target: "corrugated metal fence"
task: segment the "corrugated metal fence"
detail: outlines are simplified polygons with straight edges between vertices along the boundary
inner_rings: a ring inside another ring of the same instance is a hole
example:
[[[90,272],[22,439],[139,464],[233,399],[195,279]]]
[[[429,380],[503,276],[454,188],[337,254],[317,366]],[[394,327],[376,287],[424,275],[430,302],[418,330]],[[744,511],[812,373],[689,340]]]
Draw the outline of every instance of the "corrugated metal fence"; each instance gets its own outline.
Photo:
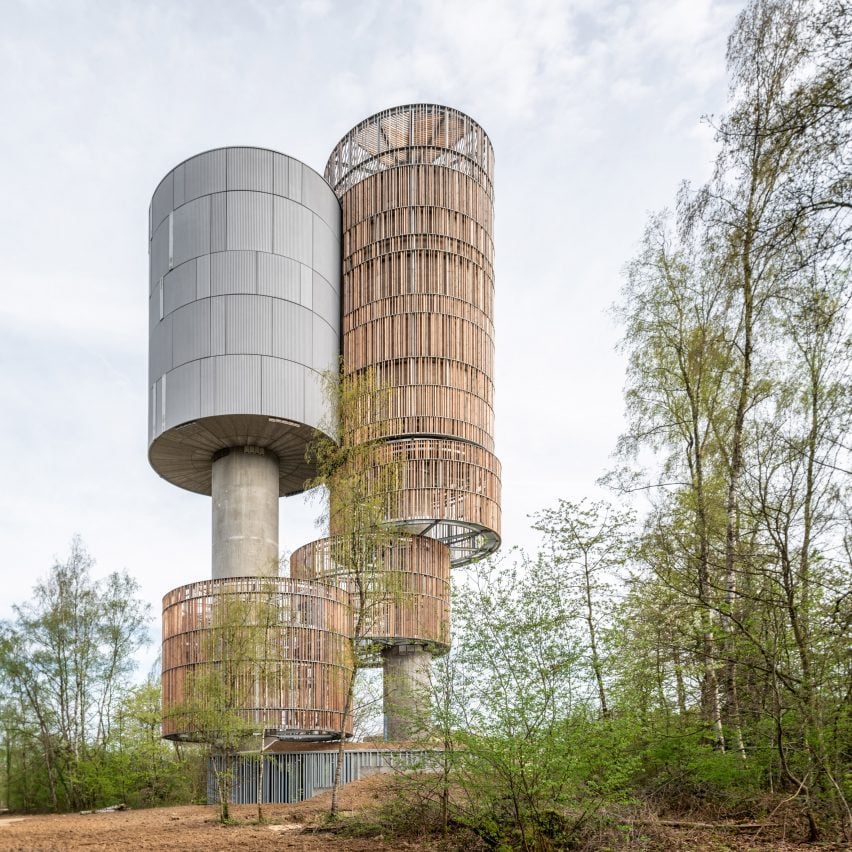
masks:
[[[263,803],[293,803],[303,801],[332,787],[337,757],[337,751],[307,751],[283,753],[265,753]],[[366,750],[347,750],[344,754],[343,783],[347,784],[373,773],[424,767],[434,760],[435,752],[424,750]],[[254,804],[257,800],[258,764],[259,755],[255,753],[212,758],[220,769],[230,763],[233,779],[230,801],[234,804]],[[212,765],[208,771],[207,802],[213,804],[219,800]]]

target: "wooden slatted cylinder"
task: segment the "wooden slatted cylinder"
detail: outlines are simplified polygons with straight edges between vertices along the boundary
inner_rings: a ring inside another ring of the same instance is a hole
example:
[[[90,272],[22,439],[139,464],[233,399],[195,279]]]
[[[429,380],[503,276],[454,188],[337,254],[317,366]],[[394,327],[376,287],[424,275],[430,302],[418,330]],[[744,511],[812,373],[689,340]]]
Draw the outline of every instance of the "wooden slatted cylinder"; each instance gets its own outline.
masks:
[[[334,583],[350,594],[355,621],[359,614],[359,601],[365,601],[360,637],[365,643],[383,647],[414,643],[425,646],[434,653],[446,653],[450,643],[450,549],[439,541],[421,536],[393,536],[371,547],[356,541],[357,553],[352,553],[353,543],[350,537],[326,538],[309,543],[293,552],[290,562],[291,577]],[[356,560],[360,563],[359,571],[353,573],[348,567]],[[369,664],[379,664],[379,659],[368,657]],[[364,596],[360,595],[359,583],[363,586]]]
[[[320,739],[352,734],[352,720],[343,718],[347,688],[353,670],[351,651],[352,612],[347,592],[328,584],[291,578],[247,577],[200,581],[174,589],[163,598],[163,737],[195,741],[210,735],[210,726],[216,726],[216,707],[228,707],[230,722],[223,716],[223,724],[241,724],[283,739]]]
[[[496,550],[500,542],[500,466],[494,452],[494,394],[493,151],[484,130],[465,114],[447,107],[421,104],[390,109],[366,119],[343,138],[330,156],[325,175],[341,202],[343,229],[343,368],[349,376],[372,372],[384,399],[348,438],[354,443],[380,439],[388,444],[373,460],[377,467],[387,455],[402,466],[402,485],[390,502],[389,522],[444,540],[450,547],[452,565],[464,564]]]

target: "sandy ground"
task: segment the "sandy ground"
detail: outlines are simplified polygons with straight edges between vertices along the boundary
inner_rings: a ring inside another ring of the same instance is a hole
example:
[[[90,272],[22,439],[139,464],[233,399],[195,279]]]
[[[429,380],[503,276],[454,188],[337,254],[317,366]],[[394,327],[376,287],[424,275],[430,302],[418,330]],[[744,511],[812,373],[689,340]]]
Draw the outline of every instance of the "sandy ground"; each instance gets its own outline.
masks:
[[[17,815],[0,816],[0,852],[65,852],[69,850],[203,850],[210,852],[221,850],[303,850],[307,852],[384,852],[388,850],[409,850],[413,852],[433,852],[438,844],[420,843],[393,838],[348,838],[318,830],[329,807],[331,794],[325,793],[299,805],[264,805],[265,825],[254,824],[256,809],[252,806],[235,806],[230,809],[236,825],[222,826],[217,822],[217,808],[210,806],[188,806],[89,814],[23,816]],[[844,845],[830,843],[803,845],[796,841],[797,831],[733,832],[720,826],[714,829],[657,824],[632,848],[673,852],[794,852],[806,849],[815,852],[846,849]],[[341,808],[344,812],[363,811],[379,806],[388,795],[389,776],[372,776],[347,786],[341,792]]]
[[[397,840],[344,838],[313,830],[329,807],[328,795],[324,794],[304,803],[292,805],[265,805],[264,815],[269,825],[251,825],[257,814],[253,806],[232,806],[231,813],[238,824],[222,827],[217,821],[217,808],[210,806],[186,806],[105,813],[0,817],[0,850],[19,850],[23,852],[65,852],[69,850],[203,850],[210,852],[221,850],[255,850],[288,849],[309,852],[381,852],[385,850],[427,850],[432,847]],[[384,787],[380,778],[367,778],[342,790],[341,806],[344,811],[377,805]]]

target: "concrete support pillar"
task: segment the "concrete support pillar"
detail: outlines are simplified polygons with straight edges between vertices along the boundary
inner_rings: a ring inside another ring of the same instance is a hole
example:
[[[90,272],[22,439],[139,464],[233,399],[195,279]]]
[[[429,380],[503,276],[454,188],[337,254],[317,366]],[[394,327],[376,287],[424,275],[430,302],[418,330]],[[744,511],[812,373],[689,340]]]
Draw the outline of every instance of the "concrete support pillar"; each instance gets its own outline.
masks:
[[[275,456],[262,448],[246,446],[223,451],[214,456],[212,469],[212,579],[242,576],[274,576],[278,574],[278,527],[279,463]]]
[[[401,741],[413,739],[425,730],[430,702],[431,655],[421,644],[395,645],[383,651],[384,736],[386,741]]]

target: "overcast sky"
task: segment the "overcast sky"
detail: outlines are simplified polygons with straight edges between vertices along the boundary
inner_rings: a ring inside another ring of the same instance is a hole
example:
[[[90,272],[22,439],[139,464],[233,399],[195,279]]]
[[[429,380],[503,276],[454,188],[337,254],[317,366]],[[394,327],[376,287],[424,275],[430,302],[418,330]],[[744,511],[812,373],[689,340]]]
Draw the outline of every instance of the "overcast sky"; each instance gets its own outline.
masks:
[[[503,464],[503,544],[531,544],[527,516],[557,499],[599,494],[594,482],[607,466],[622,424],[623,358],[614,350],[620,333],[608,314],[649,213],[671,204],[680,182],[707,179],[714,155],[713,131],[699,119],[725,108],[725,40],[742,3],[716,0],[434,0],[399,2],[372,0],[100,2],[2,0],[0,36],[0,397],[2,618],[56,559],[66,556],[72,536],[80,533],[102,573],[125,567],[139,582],[157,617],[164,592],[210,574],[210,500],[161,481],[147,464],[147,208],[160,177],[183,159],[211,147],[246,144],[267,147],[295,156],[321,172],[333,145],[359,120],[390,105],[423,101],[454,105],[481,122],[496,152],[496,450]],[[287,552],[316,537],[317,505],[296,496],[281,501],[281,548]]]

